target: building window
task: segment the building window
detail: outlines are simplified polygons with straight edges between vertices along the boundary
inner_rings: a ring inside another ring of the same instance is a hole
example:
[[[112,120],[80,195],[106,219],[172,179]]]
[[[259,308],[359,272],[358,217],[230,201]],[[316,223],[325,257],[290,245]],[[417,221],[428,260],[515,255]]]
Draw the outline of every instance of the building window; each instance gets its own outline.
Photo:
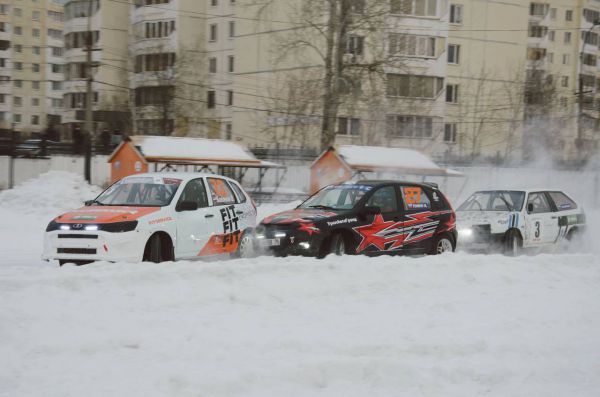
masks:
[[[52,88],[52,90],[57,91],[62,89],[62,82],[60,81],[53,81],[51,82]]]
[[[92,5],[92,11],[92,15],[96,13],[100,7],[99,0],[94,0],[93,4],[90,4],[90,0],[76,0],[70,1],[65,5],[65,13],[64,18],[61,13],[53,12],[57,14],[55,20],[60,22],[63,18],[68,20],[75,18],[83,18],[89,16],[89,11],[90,5]],[[51,16],[51,11],[49,11],[47,15]],[[158,3],[158,1],[153,1],[153,3]],[[136,3],[137,6],[137,0]]]
[[[449,64],[459,64],[460,46],[461,45],[449,44],[448,47],[448,60],[447,60]]]
[[[216,7],[214,6],[218,6],[218,0],[211,0],[211,6]]]
[[[176,53],[156,53],[152,54],[139,55],[135,57],[135,73],[163,71],[169,70],[175,65],[176,57]]]
[[[47,16],[51,19],[56,22],[63,22],[64,20],[64,14],[60,12],[52,11],[48,10],[47,12]]]
[[[37,90],[41,89],[40,88],[40,82],[38,81],[32,81],[32,89]]]
[[[557,11],[557,9],[555,8],[550,8],[550,18],[554,20],[556,19]]]
[[[234,94],[232,90],[228,90],[227,93],[228,101],[227,99],[228,106],[232,106],[233,104],[233,100]]]
[[[21,107],[22,105],[22,98],[20,97],[15,97],[17,96],[13,97],[13,105],[17,107]]]
[[[529,27],[529,37],[541,38],[546,36],[548,29],[546,26],[542,26],[535,24],[530,24]]]
[[[216,57],[212,57],[210,58],[209,59],[209,73],[216,73],[217,71],[217,59]]]
[[[532,16],[545,17],[548,11],[549,7],[549,5],[545,3],[530,3],[530,15]]]
[[[51,68],[52,73],[62,73],[62,65],[57,64],[53,64],[52,63]]]
[[[52,98],[51,101],[51,106],[54,108],[61,108],[62,106],[62,99]]]
[[[392,14],[400,14],[420,16],[437,16],[437,0],[391,0],[390,5]]]
[[[22,27],[20,26],[15,26],[14,29],[14,33],[17,35],[22,35]]]
[[[562,76],[562,78],[561,83],[562,87],[568,87],[569,85],[569,77],[567,76]]]
[[[17,70],[21,71],[23,69],[23,65],[22,62],[14,62],[14,66],[15,70]]]
[[[40,29],[36,28],[33,28],[32,31],[32,36],[36,38],[39,38],[40,36]]]
[[[33,46],[32,49],[32,53],[35,55],[40,55],[40,47],[38,46]]]
[[[168,85],[161,86],[139,87],[135,89],[135,106],[169,106],[174,92],[174,86]]]
[[[564,44],[570,44],[571,42],[571,32],[565,32],[564,35]]]
[[[213,90],[209,90],[211,91],[207,91],[207,108],[212,109],[214,109],[216,105],[216,92]]]
[[[31,118],[31,124],[34,125],[39,125],[39,115],[32,115]]]
[[[338,135],[360,136],[360,119],[358,118],[338,117]]]
[[[403,97],[426,98],[434,99],[443,90],[444,86],[444,79],[441,77],[429,76],[411,75],[387,74],[387,95],[393,97]]]
[[[0,32],[7,32],[7,24],[4,22],[0,22]]]
[[[573,11],[571,10],[566,10],[565,15],[565,20],[568,21],[572,21],[573,19]]]
[[[461,24],[462,22],[462,5],[456,5],[452,4],[451,6],[450,4],[450,9],[449,22],[452,23],[457,24]]]
[[[19,44],[15,44],[13,48],[15,53],[22,53],[22,45]]]
[[[143,26],[144,32],[140,32],[139,29],[142,29],[141,25],[137,25],[140,27],[136,27],[136,34],[138,37],[149,38],[161,38],[170,36],[175,29],[175,21],[174,20],[170,21],[146,22]]]
[[[570,58],[569,54],[563,54],[562,61],[562,62],[564,65],[568,65],[570,60]]]
[[[225,139],[230,140],[232,139],[232,124],[230,123],[226,123]]]
[[[403,138],[431,138],[433,135],[433,118],[425,116],[401,115],[386,115],[386,127],[388,136]]]
[[[9,5],[7,4],[0,4],[0,14],[5,15],[8,13],[9,9]]]
[[[583,64],[590,66],[596,66],[597,64],[597,58],[595,55],[586,53],[583,53],[582,56],[583,59],[582,60]]]
[[[394,54],[406,56],[423,57],[435,57],[436,39],[435,37],[413,35],[393,33],[389,35],[389,50],[390,54]]]
[[[228,56],[228,71],[229,73],[233,73],[234,72],[235,64],[235,58],[233,55],[229,55],[231,56]]]
[[[4,103],[2,104],[6,103],[6,94],[0,94],[0,103]]]
[[[32,72],[37,73],[39,73],[40,69],[40,65],[36,63],[32,64]]]
[[[554,54],[550,52],[551,53],[547,53],[547,59],[549,63],[553,63],[553,56]]]
[[[229,37],[231,38],[235,37],[235,23],[234,21],[230,21],[229,24]]]
[[[527,59],[533,61],[539,61],[544,59],[546,55],[546,49],[544,48],[528,48],[527,51]]]
[[[561,97],[560,99],[560,103],[562,107],[566,108],[568,105],[568,101],[566,97]]]
[[[457,139],[457,124],[455,123],[445,123],[444,128],[444,142],[449,143],[456,143]]]
[[[22,80],[14,80],[14,87],[18,88],[22,88]]]
[[[209,41],[213,42],[217,41],[218,24],[211,24],[209,27]]]
[[[358,55],[362,55],[363,53],[364,37],[360,36],[352,35],[347,37],[345,45],[345,53],[350,54]]]
[[[61,47],[52,47],[52,55],[55,56],[59,57],[63,55],[63,48]]]
[[[22,9],[18,8],[14,8],[14,15],[17,17],[21,17],[22,15]]]
[[[37,21],[41,20],[40,19],[40,12],[38,11],[33,11],[32,14],[32,20]]]
[[[446,102],[449,103],[457,103],[458,101],[458,85],[456,84],[447,84],[446,87]]]
[[[14,114],[13,117],[13,122],[16,123],[21,123],[21,114]]]
[[[6,67],[6,59],[4,58],[0,58],[0,67]]]
[[[63,32],[62,30],[54,29],[48,29],[47,31],[47,35],[51,38],[59,40],[63,40]],[[83,45],[83,38],[86,34],[86,32],[74,32],[76,33],[71,33],[71,35],[80,35],[80,38]],[[93,42],[95,43],[97,42],[99,37],[99,32],[94,30],[93,35]]]

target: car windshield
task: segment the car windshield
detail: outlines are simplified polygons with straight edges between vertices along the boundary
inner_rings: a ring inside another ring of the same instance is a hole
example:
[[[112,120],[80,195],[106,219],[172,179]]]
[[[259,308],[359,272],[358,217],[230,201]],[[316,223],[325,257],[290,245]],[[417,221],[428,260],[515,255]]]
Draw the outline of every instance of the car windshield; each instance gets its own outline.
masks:
[[[479,191],[471,195],[458,209],[458,211],[520,211],[523,205],[525,196],[525,192],[521,191]]]
[[[333,185],[325,188],[316,193],[299,206],[298,208],[307,208],[333,210],[345,210],[354,208],[360,200],[368,191],[372,189],[371,185],[348,184],[346,185]]]
[[[171,201],[182,181],[181,179],[167,178],[153,176],[151,177],[131,177],[125,178],[111,186],[107,189],[94,200],[94,204],[99,205],[126,206],[165,206],[169,205]]]

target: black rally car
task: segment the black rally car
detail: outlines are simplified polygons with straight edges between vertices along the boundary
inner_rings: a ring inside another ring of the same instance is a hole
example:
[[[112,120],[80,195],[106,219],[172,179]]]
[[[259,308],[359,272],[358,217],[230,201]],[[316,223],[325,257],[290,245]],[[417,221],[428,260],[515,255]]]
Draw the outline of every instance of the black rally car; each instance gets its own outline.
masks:
[[[272,215],[264,219],[255,231],[258,247],[279,255],[295,254],[322,257],[330,253],[341,254],[436,254],[455,250],[457,239],[455,214],[448,201],[434,184],[391,181],[359,181],[328,186],[319,191],[294,209]]]

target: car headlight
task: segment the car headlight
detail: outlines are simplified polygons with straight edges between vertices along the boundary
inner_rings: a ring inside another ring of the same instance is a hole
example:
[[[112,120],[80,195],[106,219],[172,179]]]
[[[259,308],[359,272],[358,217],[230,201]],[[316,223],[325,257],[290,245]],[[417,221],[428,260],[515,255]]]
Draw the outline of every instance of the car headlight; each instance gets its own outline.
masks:
[[[462,229],[458,229],[458,232],[459,236],[464,237],[469,237],[473,235],[473,230],[470,228],[464,228]]]
[[[138,221],[122,221],[124,222],[119,222],[102,224],[98,225],[98,230],[115,233],[134,231],[138,225]]]
[[[65,225],[62,225],[53,220],[47,225],[46,230],[46,232],[58,230],[61,230],[60,227]]]

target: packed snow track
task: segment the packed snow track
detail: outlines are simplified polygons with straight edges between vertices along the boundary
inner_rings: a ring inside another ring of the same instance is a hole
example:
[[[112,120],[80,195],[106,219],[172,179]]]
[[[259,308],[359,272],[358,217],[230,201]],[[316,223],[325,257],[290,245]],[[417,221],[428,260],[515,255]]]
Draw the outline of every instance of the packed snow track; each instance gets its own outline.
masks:
[[[39,260],[44,226],[57,212],[74,206],[94,193],[80,181],[65,188],[64,176],[53,172],[42,181],[0,193],[0,355],[0,396],[480,396],[598,396],[600,382],[600,257],[596,251],[574,254],[547,254],[510,258],[499,255],[469,255],[462,253],[428,257],[328,257],[323,260],[291,257],[211,262],[183,262],[156,264],[97,263],[81,267],[52,265]],[[22,204],[26,195],[31,203]],[[60,188],[64,195],[52,193]]]

